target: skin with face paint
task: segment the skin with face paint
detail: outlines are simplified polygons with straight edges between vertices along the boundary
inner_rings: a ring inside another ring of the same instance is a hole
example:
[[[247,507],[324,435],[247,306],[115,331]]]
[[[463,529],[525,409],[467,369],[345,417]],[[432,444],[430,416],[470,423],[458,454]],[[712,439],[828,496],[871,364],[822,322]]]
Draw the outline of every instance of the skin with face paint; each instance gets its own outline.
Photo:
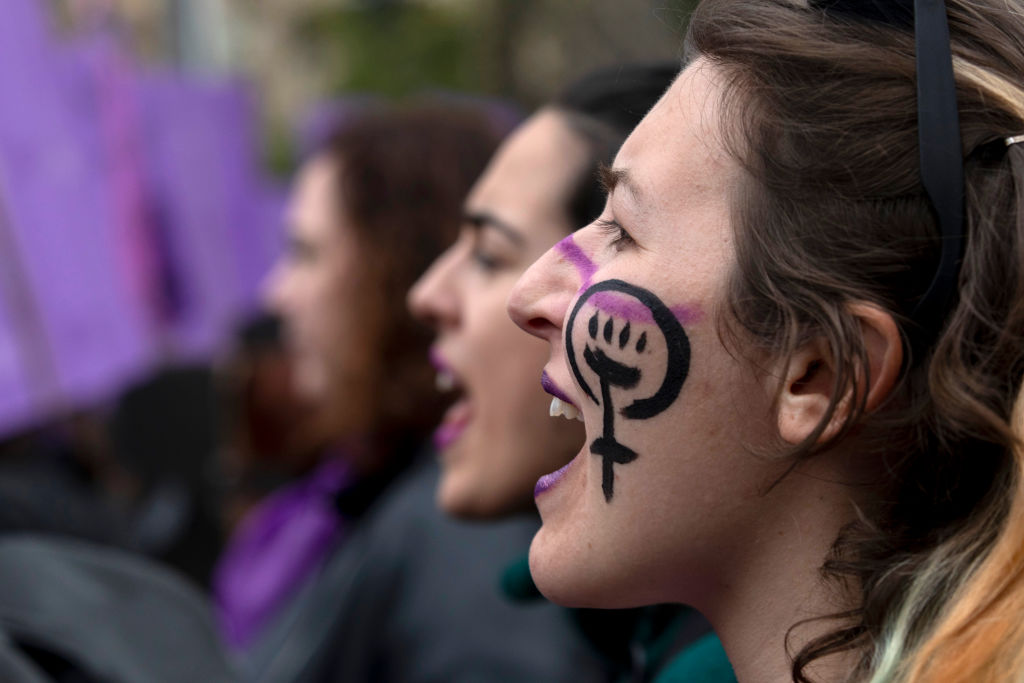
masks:
[[[294,364],[294,382],[296,389],[304,398],[319,404],[344,405],[337,412],[354,426],[363,424],[365,420],[358,401],[346,400],[335,388],[358,388],[370,346],[359,323],[356,307],[338,304],[353,299],[356,293],[359,250],[356,237],[336,209],[336,166],[325,155],[311,159],[300,171],[287,210],[288,249],[284,257],[276,264],[267,281],[266,296],[268,307],[282,317],[287,345]]]
[[[590,452],[603,458],[602,487],[606,501],[611,502],[614,492],[615,464],[626,465],[636,460],[638,453],[615,438],[616,423],[622,420],[645,420],[655,417],[674,403],[687,376],[690,359],[689,342],[681,323],[672,311],[651,292],[619,280],[611,279],[592,285],[579,296],[566,322],[566,329],[575,329],[581,312],[589,305],[587,328],[589,338],[582,351],[583,364],[597,377],[588,379],[581,368],[572,335],[566,335],[566,356],[576,382],[590,400],[602,407],[602,433],[590,444]],[[628,390],[617,411],[612,391],[617,394]],[[600,398],[594,391],[595,380],[600,389]]]
[[[414,313],[433,324],[439,333],[433,352],[441,376],[454,383],[457,397],[436,434],[443,472],[437,501],[447,513],[468,517],[491,517],[530,507],[537,477],[566,463],[582,442],[580,424],[548,416],[550,398],[540,387],[541,370],[547,357],[547,345],[518,331],[505,312],[506,299],[518,277],[538,257],[572,230],[565,206],[588,161],[588,148],[556,110],[542,110],[521,126],[500,149],[466,201],[466,221],[458,240],[432,267],[411,292],[408,300]]]
[[[714,320],[725,307],[727,279],[735,259],[729,194],[742,172],[720,143],[717,73],[700,59],[689,66],[621,148],[612,169],[608,203],[601,219],[572,235],[572,245],[551,249],[524,275],[510,296],[509,312],[518,325],[551,344],[546,371],[583,412],[587,442],[560,478],[536,499],[544,523],[531,545],[530,568],[540,591],[560,605],[615,608],[669,601],[694,605],[710,619],[733,657],[737,641],[774,658],[763,666],[785,672],[783,644],[757,640],[767,633],[778,634],[819,607],[817,569],[841,526],[854,515],[850,494],[836,481],[849,481],[851,472],[806,470],[780,480],[790,461],[755,454],[752,447],[774,446],[789,435],[772,407],[777,370],[750,349],[725,348]],[[671,365],[667,337],[633,300],[598,301],[589,289],[614,280],[650,293],[683,327],[690,351],[688,370],[678,393],[657,414],[629,419],[629,404],[657,392]],[[620,372],[607,393],[614,407],[614,439],[637,454],[633,460],[613,463],[613,495],[607,495],[605,459],[592,445],[608,431],[599,374],[587,359],[588,348],[638,372],[636,381]],[[827,456],[809,467],[835,467]],[[632,316],[628,338],[622,339],[628,317]],[[647,335],[641,351],[635,340]]]

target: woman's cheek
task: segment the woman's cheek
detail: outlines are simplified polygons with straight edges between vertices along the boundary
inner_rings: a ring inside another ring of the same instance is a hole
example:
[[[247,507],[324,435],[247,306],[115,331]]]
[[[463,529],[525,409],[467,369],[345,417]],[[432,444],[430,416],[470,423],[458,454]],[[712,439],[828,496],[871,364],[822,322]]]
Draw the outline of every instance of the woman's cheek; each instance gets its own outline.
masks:
[[[602,490],[606,503],[611,504],[614,498],[616,477],[645,454],[629,436],[642,422],[660,415],[676,403],[689,374],[691,363],[691,346],[683,324],[696,322],[701,316],[698,308],[691,306],[668,307],[654,292],[623,280],[609,279],[589,285],[578,297],[568,316],[565,328],[566,361],[581,392],[591,440],[588,444],[589,453],[601,459]]]

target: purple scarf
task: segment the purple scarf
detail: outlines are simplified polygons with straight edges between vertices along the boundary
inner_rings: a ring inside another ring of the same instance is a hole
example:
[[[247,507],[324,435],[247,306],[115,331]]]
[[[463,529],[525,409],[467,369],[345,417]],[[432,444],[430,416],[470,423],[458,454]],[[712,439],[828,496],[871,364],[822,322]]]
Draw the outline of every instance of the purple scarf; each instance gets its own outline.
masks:
[[[343,533],[345,525],[336,508],[334,498],[351,479],[349,464],[337,457],[329,457],[304,478],[273,493],[249,512],[234,533],[214,570],[212,584],[215,607],[222,634],[228,646],[235,650],[244,650],[273,618],[279,609],[320,566]]]

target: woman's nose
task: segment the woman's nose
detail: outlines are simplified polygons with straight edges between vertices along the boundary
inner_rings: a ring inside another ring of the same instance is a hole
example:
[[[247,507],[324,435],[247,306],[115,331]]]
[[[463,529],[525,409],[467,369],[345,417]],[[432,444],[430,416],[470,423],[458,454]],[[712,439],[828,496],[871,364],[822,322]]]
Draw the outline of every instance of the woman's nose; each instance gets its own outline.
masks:
[[[559,338],[565,317],[569,306],[582,283],[576,268],[560,251],[560,244],[550,249],[527,269],[517,282],[510,294],[507,303],[508,314],[521,329],[554,343]]]
[[[458,257],[456,243],[435,260],[428,269],[414,284],[407,296],[407,306],[413,316],[437,329],[454,324],[458,318],[459,307],[456,293],[452,285],[452,280]]]
[[[267,310],[280,313],[285,307],[285,302],[287,298],[288,268],[282,257],[274,264],[271,269],[264,277],[260,285],[260,292],[262,303]]]

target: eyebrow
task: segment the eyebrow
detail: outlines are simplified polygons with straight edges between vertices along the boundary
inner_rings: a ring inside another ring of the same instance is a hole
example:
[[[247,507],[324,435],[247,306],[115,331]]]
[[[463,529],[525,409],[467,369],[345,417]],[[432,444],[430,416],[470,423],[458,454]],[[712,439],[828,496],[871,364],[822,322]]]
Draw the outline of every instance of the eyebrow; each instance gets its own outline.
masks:
[[[504,235],[517,246],[521,246],[525,244],[525,239],[521,232],[508,223],[491,213],[486,211],[466,211],[463,215],[463,221],[479,231],[485,228],[492,228]]]
[[[637,203],[641,203],[641,194],[631,175],[627,169],[617,168],[612,168],[602,163],[599,169],[599,180],[605,192],[610,195],[617,187],[624,187]]]

